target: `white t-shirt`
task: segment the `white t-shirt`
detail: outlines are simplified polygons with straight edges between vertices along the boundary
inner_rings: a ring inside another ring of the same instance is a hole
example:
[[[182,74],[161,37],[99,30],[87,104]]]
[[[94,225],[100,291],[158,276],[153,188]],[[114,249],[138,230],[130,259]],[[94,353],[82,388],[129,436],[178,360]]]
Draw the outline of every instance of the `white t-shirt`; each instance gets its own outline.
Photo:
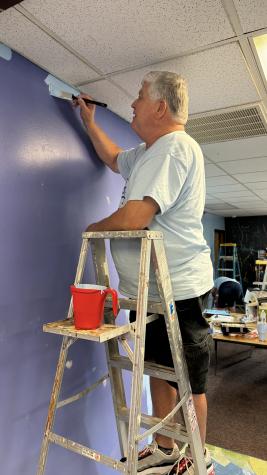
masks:
[[[174,300],[182,300],[200,296],[213,287],[213,271],[210,256],[210,250],[203,236],[202,217],[205,199],[205,180],[203,155],[198,144],[185,131],[178,131],[161,136],[148,150],[143,143],[134,149],[120,153],[118,157],[118,168],[125,181],[125,185],[121,198],[120,207],[125,205],[128,200],[141,200],[146,196],[153,198],[159,205],[160,211],[154,218],[149,226],[149,230],[162,231],[164,235],[164,242],[172,284]],[[111,240],[111,250],[114,262],[119,275],[119,290],[123,294],[134,299],[137,295],[140,254],[140,240],[130,239],[128,240]],[[159,300],[159,296],[155,276],[151,265],[149,292],[149,299],[154,300]]]

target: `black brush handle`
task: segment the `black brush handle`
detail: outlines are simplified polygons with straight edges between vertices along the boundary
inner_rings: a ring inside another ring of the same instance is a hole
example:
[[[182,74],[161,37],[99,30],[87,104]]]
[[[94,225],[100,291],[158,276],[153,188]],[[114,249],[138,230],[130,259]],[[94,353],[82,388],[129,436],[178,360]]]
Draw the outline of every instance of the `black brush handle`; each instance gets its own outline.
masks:
[[[85,98],[82,98],[86,104],[92,104],[97,105],[103,107],[107,107],[107,105],[108,104],[97,101]],[[72,94],[72,99],[75,100],[79,99],[78,98],[77,96],[73,95]]]

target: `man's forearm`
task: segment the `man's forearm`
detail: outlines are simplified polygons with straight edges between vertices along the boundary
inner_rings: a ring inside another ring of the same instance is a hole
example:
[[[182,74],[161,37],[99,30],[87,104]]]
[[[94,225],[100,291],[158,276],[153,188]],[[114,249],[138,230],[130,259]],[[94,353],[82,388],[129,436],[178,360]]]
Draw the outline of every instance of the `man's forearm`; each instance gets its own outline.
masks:
[[[96,223],[91,223],[93,224],[89,225],[86,231],[98,232],[105,231],[117,231],[132,230],[137,228],[134,225],[134,223],[130,223],[128,219],[124,219],[124,218],[119,208],[119,210],[114,213],[106,218]]]
[[[89,136],[92,142],[96,152],[100,159],[115,172],[118,172],[117,161],[117,156],[123,149],[117,146],[105,133],[95,122],[90,124],[86,124],[86,129]]]
[[[125,206],[120,208],[115,212],[111,215],[96,223],[91,224],[85,231],[93,231],[97,232],[104,231],[112,231],[135,230],[144,229],[149,226],[154,216],[158,211],[159,207],[155,201],[148,197],[146,197],[142,200],[128,201]]]

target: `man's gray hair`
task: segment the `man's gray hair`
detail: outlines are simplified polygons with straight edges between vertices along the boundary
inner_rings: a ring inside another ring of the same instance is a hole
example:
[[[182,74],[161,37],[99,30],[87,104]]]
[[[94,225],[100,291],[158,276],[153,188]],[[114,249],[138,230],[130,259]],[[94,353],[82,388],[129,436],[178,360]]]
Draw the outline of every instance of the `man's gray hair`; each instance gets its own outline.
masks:
[[[188,119],[188,90],[186,80],[182,76],[172,72],[162,71],[152,71],[147,73],[143,79],[142,84],[145,82],[149,83],[149,90],[148,88],[149,95],[152,100],[156,100],[161,99],[166,100],[173,118],[177,123],[185,125]]]

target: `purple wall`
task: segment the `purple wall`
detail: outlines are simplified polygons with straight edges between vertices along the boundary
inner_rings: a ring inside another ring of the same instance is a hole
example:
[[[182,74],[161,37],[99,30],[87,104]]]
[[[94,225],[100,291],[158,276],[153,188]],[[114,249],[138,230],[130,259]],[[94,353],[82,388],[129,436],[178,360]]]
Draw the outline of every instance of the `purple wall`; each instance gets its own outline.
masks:
[[[17,54],[13,54],[11,62],[0,58],[0,83],[1,99],[0,122],[0,198],[1,218],[0,222],[1,270],[0,304],[1,314],[0,334],[1,342],[0,350],[1,378],[0,403],[1,426],[0,445],[1,474],[6,475],[35,475],[47,411],[61,340],[59,336],[42,333],[43,323],[64,318],[69,304],[69,286],[74,279],[81,240],[81,233],[87,225],[111,213],[118,205],[123,181],[99,162],[81,125],[78,115],[67,102],[51,97],[44,81],[47,73]],[[94,393],[83,400],[61,409],[57,413],[55,431],[113,456],[118,456],[118,445],[114,430],[113,414],[109,389],[101,387]],[[104,360],[104,346],[92,343],[78,342],[71,348],[68,359],[72,362],[72,367],[66,371],[62,391],[63,398],[69,396],[88,386],[106,372]],[[87,475],[110,474],[115,472],[56,446],[50,446],[46,475],[53,475],[57,473]],[[132,147],[139,142],[127,123],[109,111],[98,109],[97,120],[121,147]],[[113,283],[117,279],[113,273]],[[112,201],[109,205],[106,196]]]

